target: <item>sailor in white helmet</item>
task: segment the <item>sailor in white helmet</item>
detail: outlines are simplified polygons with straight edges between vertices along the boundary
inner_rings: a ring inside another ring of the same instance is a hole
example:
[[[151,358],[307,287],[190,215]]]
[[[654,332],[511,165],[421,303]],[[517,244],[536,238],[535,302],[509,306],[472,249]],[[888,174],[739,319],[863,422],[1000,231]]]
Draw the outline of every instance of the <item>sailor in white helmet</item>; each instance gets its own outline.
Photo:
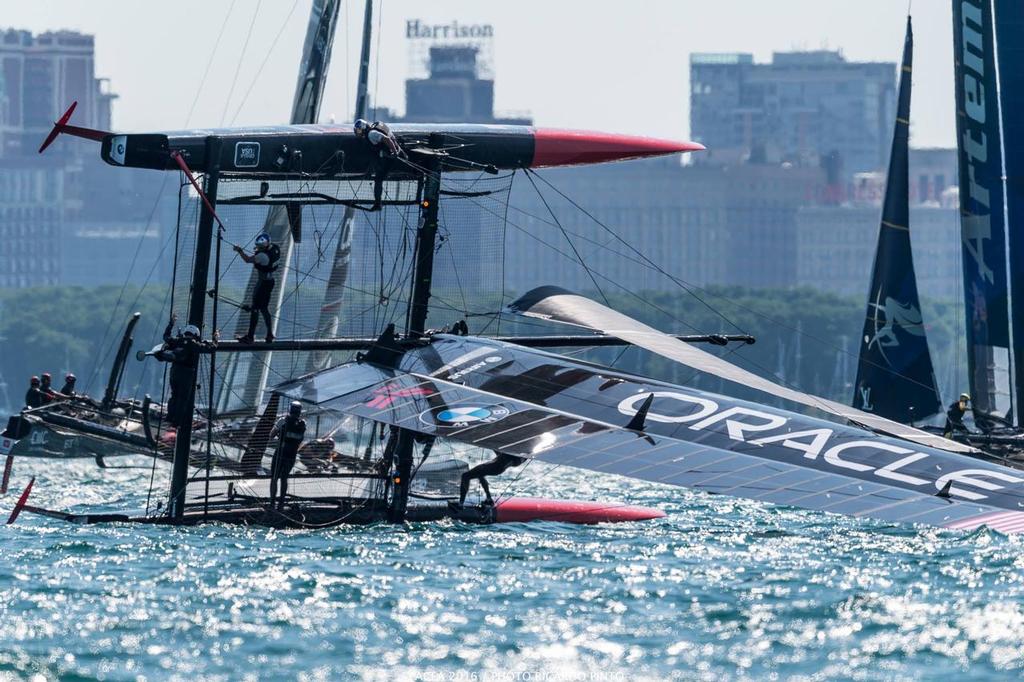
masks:
[[[378,121],[370,123],[363,119],[357,119],[353,125],[353,129],[356,136],[367,140],[377,152],[374,164],[374,204],[372,210],[380,210],[383,192],[383,185],[393,163],[396,158],[405,159],[407,157],[396,137],[385,123]]]
[[[157,359],[171,364],[168,379],[170,394],[165,411],[166,421],[175,427],[179,427],[191,420],[192,415],[187,412],[187,393],[192,390],[201,346],[205,345],[201,338],[201,333],[198,327],[192,324],[186,325],[179,335],[172,335],[173,325],[177,318],[173,313],[163,335],[164,343],[163,348],[154,355]]]
[[[356,136],[367,139],[374,147],[379,149],[381,155],[392,157],[402,155],[402,150],[397,140],[387,124],[380,121],[370,123],[363,119],[356,119],[353,128]]]
[[[269,308],[271,297],[275,284],[278,265],[281,255],[280,247],[272,243],[269,234],[264,232],[257,236],[254,245],[254,252],[250,255],[240,246],[234,245],[234,249],[244,261],[253,265],[257,280],[251,303],[247,307],[250,313],[249,325],[247,333],[236,338],[240,343],[253,343],[258,318],[261,314],[266,327],[266,335],[265,339],[268,343],[274,340],[272,317]]]

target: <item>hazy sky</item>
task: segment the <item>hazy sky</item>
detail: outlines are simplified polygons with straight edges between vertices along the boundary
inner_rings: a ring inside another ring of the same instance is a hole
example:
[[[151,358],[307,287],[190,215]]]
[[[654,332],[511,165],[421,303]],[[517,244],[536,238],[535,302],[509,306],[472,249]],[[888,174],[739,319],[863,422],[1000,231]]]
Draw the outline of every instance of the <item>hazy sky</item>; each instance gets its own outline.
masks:
[[[468,0],[377,0],[379,30],[373,50],[370,90],[376,102],[404,111],[404,82],[411,65],[404,22],[415,17],[430,23],[492,23],[498,111],[530,111],[538,125],[587,128],[681,138],[688,137],[688,61],[690,52],[752,52],[758,61],[769,60],[774,50],[839,48],[850,61],[899,61],[907,6],[906,0],[652,0],[648,1]],[[212,125],[279,123],[287,120],[311,0],[31,0],[0,0],[0,25],[39,31],[63,28],[96,34],[97,75],[110,78],[113,90],[121,95],[114,108],[114,125],[121,130],[150,130]],[[912,6],[915,29],[914,96],[912,114],[912,143],[916,146],[953,146],[954,140],[951,9],[949,0],[917,0]],[[350,120],[363,7],[360,1],[344,3],[322,113],[322,119]],[[199,85],[213,53],[214,60],[200,92]],[[219,45],[216,37],[231,12]]]

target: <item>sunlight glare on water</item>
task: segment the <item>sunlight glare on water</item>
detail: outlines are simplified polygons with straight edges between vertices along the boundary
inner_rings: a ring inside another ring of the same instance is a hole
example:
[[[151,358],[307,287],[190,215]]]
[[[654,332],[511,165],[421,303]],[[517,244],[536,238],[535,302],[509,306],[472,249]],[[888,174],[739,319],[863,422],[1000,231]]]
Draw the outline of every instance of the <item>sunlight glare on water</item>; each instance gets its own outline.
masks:
[[[480,679],[524,679],[719,678],[723,677],[889,678],[1018,676],[1024,667],[1024,564],[1021,540],[985,530],[968,533],[842,518],[537,465],[515,485],[515,494],[621,501],[662,508],[669,517],[652,522],[584,527],[549,522],[481,527],[452,523],[337,528],[326,531],[282,531],[209,525],[190,529],[128,525],[75,526],[27,514],[0,532],[0,677],[165,678],[445,679],[444,673],[470,671]],[[92,463],[59,464],[18,460],[13,488],[38,475],[33,503],[60,509],[84,502],[122,510],[144,507],[149,468],[99,472]],[[16,496],[1,500],[6,513]]]

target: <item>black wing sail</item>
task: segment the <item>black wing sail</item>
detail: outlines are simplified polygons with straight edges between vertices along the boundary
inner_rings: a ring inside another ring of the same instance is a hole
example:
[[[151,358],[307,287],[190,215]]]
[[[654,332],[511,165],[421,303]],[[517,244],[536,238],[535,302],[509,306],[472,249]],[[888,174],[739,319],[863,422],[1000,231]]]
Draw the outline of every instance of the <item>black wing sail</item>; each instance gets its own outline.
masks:
[[[909,16],[908,21],[899,88],[897,113],[878,241],[863,333],[853,400],[854,407],[904,424],[936,414],[941,407],[920,304],[913,262],[909,228],[908,191],[908,147],[913,39]]]
[[[283,398],[315,403],[321,412],[357,416],[427,435],[549,463],[802,508],[891,521],[931,524],[951,528],[975,528],[984,524],[1004,532],[1024,532],[1024,474],[998,465],[784,410],[644,378],[491,339],[437,335],[428,346],[407,352],[394,369],[353,362],[277,386]],[[646,404],[645,416],[636,424],[636,417]]]
[[[955,452],[978,452],[974,448],[837,402],[802,392],[774,382],[691,345],[580,295],[552,286],[545,286],[528,292],[508,306],[511,312],[539,319],[580,326],[609,335],[697,370],[786,401],[812,408],[822,414],[858,424],[874,430],[913,442]]]

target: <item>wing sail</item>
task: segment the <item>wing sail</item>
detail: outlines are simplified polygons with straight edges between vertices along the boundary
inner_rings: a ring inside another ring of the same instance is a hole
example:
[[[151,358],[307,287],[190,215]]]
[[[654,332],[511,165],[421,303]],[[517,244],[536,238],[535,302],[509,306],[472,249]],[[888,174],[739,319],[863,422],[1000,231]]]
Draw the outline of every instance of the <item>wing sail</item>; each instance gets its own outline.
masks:
[[[941,404],[920,303],[913,259],[908,204],[909,153],[908,148],[911,95],[911,70],[913,47],[912,27],[908,16],[902,68],[899,85],[898,104],[881,219],[860,349],[853,403],[856,408],[902,423],[908,423],[924,419],[939,412]]]
[[[560,356],[485,339],[441,335],[428,346],[407,353],[396,371],[353,362],[276,387],[285,397],[315,402],[319,409],[367,419],[484,448],[568,466],[773,503],[885,520],[970,529],[984,523],[1003,531],[1024,530],[1024,475],[999,465],[879,435],[857,428],[576,362]],[[642,431],[627,427],[646,401],[650,400]]]
[[[622,339],[632,344],[695,369],[770,395],[814,408],[826,413],[908,441],[955,452],[977,452],[974,448],[840,403],[792,389],[755,374],[585,297],[557,287],[548,286],[532,290],[509,306],[511,311],[530,317],[583,327]]]

